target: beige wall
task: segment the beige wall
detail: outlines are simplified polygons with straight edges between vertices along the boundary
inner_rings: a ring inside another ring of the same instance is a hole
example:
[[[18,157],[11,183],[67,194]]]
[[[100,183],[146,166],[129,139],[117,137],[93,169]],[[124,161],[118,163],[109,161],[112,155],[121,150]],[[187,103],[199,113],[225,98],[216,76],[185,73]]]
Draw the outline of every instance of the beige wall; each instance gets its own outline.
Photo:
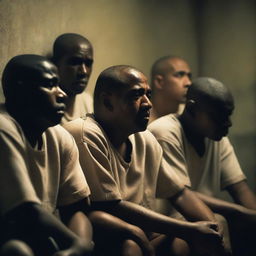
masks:
[[[6,62],[14,55],[25,53],[45,54],[50,52],[53,40],[61,33],[70,32],[81,33],[90,39],[95,49],[95,62],[93,72],[88,89],[92,92],[95,79],[101,70],[113,64],[131,64],[141,69],[148,75],[151,64],[157,58],[166,54],[173,54],[180,55],[189,61],[195,77],[198,74],[216,77],[228,85],[231,89],[234,95],[236,103],[236,110],[233,117],[234,125],[230,134],[233,141],[243,168],[248,175],[251,186],[255,187],[256,119],[255,111],[256,81],[256,0],[200,0],[71,0],[0,0],[0,73]],[[0,101],[4,100],[0,92]]]
[[[118,64],[130,64],[136,66],[147,74],[153,61],[160,56],[171,53],[181,55],[188,59],[196,73],[197,65],[197,59],[194,17],[189,1],[158,1],[136,0],[26,0],[2,0],[0,3],[0,18],[1,34],[0,41],[1,45],[0,50],[0,71],[9,58],[17,54],[26,53],[35,53],[44,54],[50,51],[54,40],[59,34],[67,32],[74,32],[83,34],[92,42],[95,49],[95,63],[91,81],[88,89],[92,91],[95,79],[101,70],[111,65]]]
[[[224,82],[231,90],[234,96],[236,108],[232,117],[233,123],[230,133],[230,138],[233,143],[242,167],[248,177],[248,181],[253,188],[256,189],[256,107],[255,101],[256,95],[256,0],[230,0],[222,1],[200,0],[201,5],[200,10],[197,16],[198,20],[198,50],[199,71],[199,75],[210,76],[214,77]]]

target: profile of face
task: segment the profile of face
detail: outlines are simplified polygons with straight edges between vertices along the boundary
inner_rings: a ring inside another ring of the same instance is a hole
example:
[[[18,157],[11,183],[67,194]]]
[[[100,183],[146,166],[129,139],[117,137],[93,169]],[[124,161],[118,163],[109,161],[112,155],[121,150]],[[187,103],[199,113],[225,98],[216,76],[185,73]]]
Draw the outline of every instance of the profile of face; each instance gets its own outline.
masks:
[[[76,45],[67,49],[66,54],[62,56],[56,64],[58,68],[60,79],[60,85],[62,89],[66,92],[68,96],[74,96],[83,92],[87,86],[92,71],[93,57],[93,51],[92,46],[84,42],[77,42]]]
[[[27,103],[24,105],[28,108],[26,110],[29,114],[31,118],[42,123],[48,127],[53,126],[59,124],[64,114],[65,108],[65,100],[67,96],[64,91],[61,90],[59,86],[59,79],[56,66],[49,61],[45,60],[37,64],[32,71],[33,75],[30,81],[26,82],[25,86],[24,95],[24,99]]]
[[[191,84],[191,71],[189,66],[183,59],[177,58],[172,58],[167,61],[168,69],[169,71],[164,74],[160,75],[159,74],[161,81],[162,87],[164,94],[168,99],[168,100],[178,103],[176,104],[185,103],[186,99],[187,90]]]
[[[150,100],[151,96],[151,89],[148,83],[147,79],[144,74],[134,69],[123,71],[125,76],[129,77],[129,83],[126,87],[122,89],[120,93],[114,95],[114,112],[116,123],[119,123],[121,127],[127,131],[131,134],[137,132],[145,130],[149,121],[150,111],[152,105]]]
[[[231,118],[234,108],[234,102],[232,98],[231,96],[230,98],[224,101],[217,102],[219,103],[215,105],[209,105],[211,104],[206,105],[201,108],[196,113],[196,117],[195,121],[197,124],[197,126],[203,135],[203,136],[213,140],[218,141],[228,134],[229,130],[229,129],[232,125]]]

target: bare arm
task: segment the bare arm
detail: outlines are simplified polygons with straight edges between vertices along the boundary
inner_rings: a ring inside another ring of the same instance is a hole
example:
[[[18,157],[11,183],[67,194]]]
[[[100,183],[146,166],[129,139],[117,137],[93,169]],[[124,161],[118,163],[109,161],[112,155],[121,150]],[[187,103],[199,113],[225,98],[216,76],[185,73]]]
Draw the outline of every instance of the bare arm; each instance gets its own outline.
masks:
[[[174,206],[187,220],[192,221],[216,221],[213,213],[207,205],[200,199],[198,197],[195,193],[187,188],[186,187],[183,191],[174,197],[169,199],[170,201]]]
[[[243,228],[247,227],[248,228],[253,228],[253,230],[256,226],[256,211],[251,209],[249,209],[241,205],[229,202],[219,199],[211,197],[198,193],[197,192],[198,197],[206,203],[213,211],[222,215],[223,215],[230,224],[234,224],[239,227]]]
[[[207,240],[207,237],[216,241],[220,241],[221,239],[219,233],[215,231],[217,228],[216,222],[193,223],[185,221],[177,220],[164,215],[160,214],[141,206],[131,202],[125,201],[113,201],[111,202],[101,202],[92,204],[98,209],[102,209],[128,222],[141,228],[146,231],[150,231],[164,234],[181,238],[188,241],[194,236],[204,236]]]
[[[112,237],[121,237],[124,241],[129,239],[135,241],[140,247],[144,253],[145,256],[154,256],[154,250],[145,234],[139,227],[126,222],[121,219],[102,211],[91,211],[88,216],[93,226],[94,231],[94,235],[98,238],[102,240],[108,240],[105,236]]]
[[[6,214],[5,219],[7,224],[7,228],[12,228],[12,225],[14,225],[16,231],[29,237],[33,237],[37,234],[43,234],[43,239],[47,239],[50,237],[52,237],[61,251],[58,252],[58,255],[63,255],[68,256],[74,253],[78,255],[89,255],[92,250],[93,244],[85,245],[83,240],[78,237],[71,231],[61,222],[54,216],[47,211],[42,208],[41,205],[34,203],[24,203],[13,210]]]
[[[256,210],[256,198],[254,194],[250,188],[245,180],[242,181],[227,187],[227,189],[230,194],[236,203],[241,205],[249,209],[253,209]]]

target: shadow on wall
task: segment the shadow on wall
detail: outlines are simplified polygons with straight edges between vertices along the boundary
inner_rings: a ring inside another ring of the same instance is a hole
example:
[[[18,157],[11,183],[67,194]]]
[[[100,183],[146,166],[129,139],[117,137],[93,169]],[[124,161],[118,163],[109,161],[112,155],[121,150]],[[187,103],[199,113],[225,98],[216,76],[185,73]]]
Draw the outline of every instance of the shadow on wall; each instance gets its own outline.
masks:
[[[241,166],[247,177],[250,186],[255,192],[256,190],[256,160],[255,156],[256,148],[256,133],[254,132],[255,133],[233,134],[230,138],[232,142],[239,161]],[[253,88],[252,90],[254,97],[255,100],[256,98],[256,80],[253,84]],[[248,120],[249,123],[255,123],[256,121],[256,114],[252,118],[252,120]],[[256,110],[256,102],[254,99],[254,114]]]

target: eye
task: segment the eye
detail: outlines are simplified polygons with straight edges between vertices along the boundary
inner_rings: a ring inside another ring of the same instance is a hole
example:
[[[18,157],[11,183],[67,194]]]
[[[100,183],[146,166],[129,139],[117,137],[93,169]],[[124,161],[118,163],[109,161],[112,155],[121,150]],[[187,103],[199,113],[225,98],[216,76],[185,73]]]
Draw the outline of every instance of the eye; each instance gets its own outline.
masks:
[[[82,63],[82,59],[77,57],[73,57],[69,59],[68,64],[72,66],[81,65]]]
[[[92,66],[93,62],[93,60],[91,59],[86,59],[84,62],[86,66],[90,68]]]
[[[147,91],[146,95],[149,100],[152,98],[152,94],[151,90],[149,91]]]
[[[46,80],[42,83],[43,85],[43,87],[51,89],[58,86],[59,84],[59,82],[57,78],[53,78],[53,79]]]

